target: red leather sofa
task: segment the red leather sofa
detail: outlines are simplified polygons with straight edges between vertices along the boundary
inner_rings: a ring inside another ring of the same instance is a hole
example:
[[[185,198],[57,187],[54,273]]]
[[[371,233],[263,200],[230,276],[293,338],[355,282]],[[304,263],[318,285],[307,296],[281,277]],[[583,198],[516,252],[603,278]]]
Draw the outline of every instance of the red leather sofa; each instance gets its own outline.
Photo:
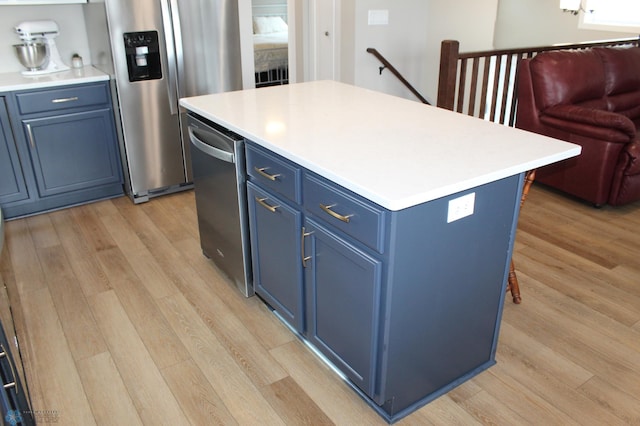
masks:
[[[580,50],[566,50],[543,52],[531,59],[521,61],[518,72],[518,102],[516,120],[516,127],[582,145],[582,155],[538,170],[536,180],[598,206],[608,204],[616,206],[640,200],[640,47],[625,48],[595,48]]]

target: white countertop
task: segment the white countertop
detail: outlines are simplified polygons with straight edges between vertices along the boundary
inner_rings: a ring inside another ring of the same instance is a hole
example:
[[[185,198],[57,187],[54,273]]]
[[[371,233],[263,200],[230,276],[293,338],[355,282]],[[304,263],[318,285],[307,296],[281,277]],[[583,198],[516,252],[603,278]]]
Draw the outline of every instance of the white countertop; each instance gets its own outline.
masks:
[[[52,87],[109,80],[109,75],[102,72],[91,66],[87,66],[77,69],[72,69],[60,72],[35,76],[23,76],[20,72],[6,73],[0,73],[0,92],[45,88]]]
[[[580,146],[493,123],[412,101],[332,81],[318,81],[186,98],[179,100],[182,106],[231,130],[345,187],[390,210],[399,210],[523,172],[578,155]]]

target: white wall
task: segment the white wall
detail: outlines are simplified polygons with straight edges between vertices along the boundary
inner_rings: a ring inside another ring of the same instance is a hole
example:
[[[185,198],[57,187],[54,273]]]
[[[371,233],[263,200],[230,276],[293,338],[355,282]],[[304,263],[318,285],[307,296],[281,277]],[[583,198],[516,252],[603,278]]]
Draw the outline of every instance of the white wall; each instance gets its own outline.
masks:
[[[428,0],[429,7],[427,17],[427,47],[424,54],[427,59],[427,70],[423,76],[425,80],[424,85],[427,99],[436,101],[439,70],[440,48],[442,40],[450,39],[460,41],[461,50],[472,51],[493,49],[493,36],[498,5],[498,0]]]
[[[380,76],[378,68],[382,65],[374,56],[366,52],[369,47],[375,48],[421,93],[427,59],[424,54],[427,41],[427,29],[426,20],[428,3],[423,0],[357,0],[353,9],[349,11],[352,16],[343,16],[343,30],[350,26],[344,21],[346,17],[353,19],[353,63],[342,66],[341,73],[343,80],[352,81],[355,85],[412,99],[417,99],[388,70],[384,70]],[[388,10],[388,25],[368,25],[368,10]],[[351,65],[353,69],[348,69],[347,65]],[[347,36],[343,33],[343,40]]]
[[[21,71],[25,69],[18,61],[13,50],[13,45],[21,42],[14,30],[15,26],[21,22],[31,20],[54,19],[60,28],[60,34],[55,41],[64,63],[70,64],[72,54],[77,53],[82,56],[86,65],[90,62],[90,56],[82,5],[71,5],[23,6],[0,6],[0,73],[7,72]]]
[[[637,37],[637,34],[578,29],[579,16],[575,16],[570,13],[562,12],[559,8],[559,0],[500,0],[498,10],[495,31],[495,48],[508,48],[534,46],[542,46],[552,44],[600,40],[628,37]],[[526,9],[526,13],[521,12]]]

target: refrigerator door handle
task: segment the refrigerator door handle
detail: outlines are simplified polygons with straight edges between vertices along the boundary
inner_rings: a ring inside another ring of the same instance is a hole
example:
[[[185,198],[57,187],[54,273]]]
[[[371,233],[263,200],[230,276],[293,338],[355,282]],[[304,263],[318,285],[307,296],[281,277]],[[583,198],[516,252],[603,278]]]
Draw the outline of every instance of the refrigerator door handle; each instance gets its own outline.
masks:
[[[168,94],[170,111],[171,115],[178,115],[178,96],[177,81],[176,58],[176,45],[174,35],[174,31],[172,23],[172,12],[169,4],[169,0],[160,0],[163,26],[165,37],[166,49],[168,68],[168,74],[167,78],[168,84]]]
[[[169,0],[170,2],[171,15],[174,32],[175,62],[177,70],[176,72],[177,92],[178,98],[184,97],[183,89],[185,85],[184,80],[185,73],[184,70],[184,52],[183,45],[181,24],[179,6],[177,0]]]

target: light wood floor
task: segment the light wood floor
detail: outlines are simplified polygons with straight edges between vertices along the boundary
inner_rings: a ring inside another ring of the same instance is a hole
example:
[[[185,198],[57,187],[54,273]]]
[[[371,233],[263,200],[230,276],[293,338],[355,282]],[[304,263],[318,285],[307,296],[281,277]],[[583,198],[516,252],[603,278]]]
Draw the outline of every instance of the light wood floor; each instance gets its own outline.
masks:
[[[18,322],[34,409],[41,414],[40,420],[54,420],[61,425],[191,425],[232,424],[254,425],[301,424],[371,425],[386,423],[308,350],[255,298],[245,299],[224,280],[200,252],[192,192],[160,197],[137,207],[124,197],[6,223],[7,250],[0,264]],[[534,186],[521,215],[515,258],[523,295],[521,306],[506,301],[496,365],[398,423],[403,425],[446,424],[543,425],[640,424],[640,203],[621,208],[595,209]]]

